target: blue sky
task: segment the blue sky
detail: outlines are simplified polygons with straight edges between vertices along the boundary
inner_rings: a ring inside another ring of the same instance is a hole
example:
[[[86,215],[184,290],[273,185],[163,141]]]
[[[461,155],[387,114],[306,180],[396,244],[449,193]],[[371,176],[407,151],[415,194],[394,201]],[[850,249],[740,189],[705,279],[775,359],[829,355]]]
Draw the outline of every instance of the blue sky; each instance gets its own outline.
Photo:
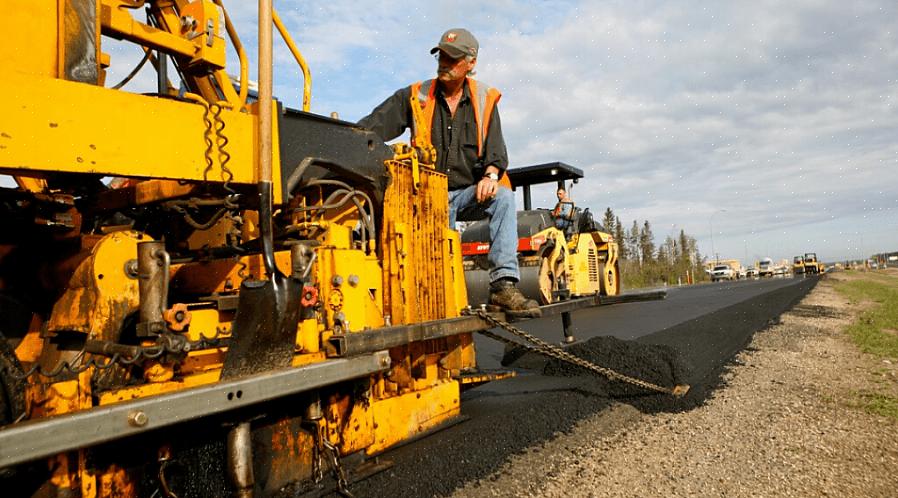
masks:
[[[893,0],[856,2],[799,0],[787,2],[635,1],[600,2],[546,1],[365,2],[334,0],[323,4],[278,0],[273,2],[313,70],[312,112],[328,115],[332,110],[351,122],[363,116],[398,88],[434,75],[435,63],[429,51],[446,28],[466,27],[478,37],[481,47],[476,77],[504,91],[500,111],[512,167],[559,160],[583,169],[587,177],[572,189],[574,200],[598,213],[610,206],[626,225],[649,219],[659,240],[682,229],[698,239],[703,254],[717,253],[722,257],[755,260],[767,256],[777,259],[814,251],[827,262],[898,249],[898,33],[898,5]],[[275,93],[291,107],[299,107],[302,79],[293,59],[275,34]],[[225,1],[251,56],[255,60],[255,2]],[[140,50],[120,49],[112,58],[126,74]],[[553,186],[534,190],[534,205],[552,206]],[[127,89],[138,92],[154,83],[148,70]],[[119,80],[114,70],[108,80]]]

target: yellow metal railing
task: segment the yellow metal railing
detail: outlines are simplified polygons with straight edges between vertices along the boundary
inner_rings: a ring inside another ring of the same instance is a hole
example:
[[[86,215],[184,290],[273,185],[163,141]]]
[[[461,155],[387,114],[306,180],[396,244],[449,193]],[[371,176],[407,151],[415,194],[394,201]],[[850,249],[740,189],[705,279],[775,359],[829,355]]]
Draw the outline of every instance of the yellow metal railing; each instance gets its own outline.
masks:
[[[220,9],[223,14],[225,22],[225,26],[231,41],[238,56],[240,67],[240,87],[238,97],[238,101],[235,106],[236,109],[242,109],[245,105],[248,92],[248,62],[246,54],[238,35],[228,14],[222,3],[222,0],[214,0],[214,2]]]
[[[286,28],[282,22],[276,10],[272,9],[272,15],[273,21],[278,30],[300,67],[303,73],[304,82],[303,89],[303,97],[302,110],[306,112],[310,111],[311,89],[311,75],[305,60],[298,48],[293,41]]]

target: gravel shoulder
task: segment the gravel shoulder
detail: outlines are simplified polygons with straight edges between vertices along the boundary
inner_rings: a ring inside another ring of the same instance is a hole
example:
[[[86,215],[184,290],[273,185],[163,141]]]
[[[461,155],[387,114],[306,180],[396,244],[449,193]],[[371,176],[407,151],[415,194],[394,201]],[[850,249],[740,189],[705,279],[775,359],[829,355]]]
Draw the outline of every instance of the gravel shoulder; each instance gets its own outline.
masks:
[[[488,478],[469,483],[455,492],[454,496],[675,496],[825,496],[858,497],[898,496],[898,420],[865,411],[862,401],[866,393],[882,393],[895,400],[898,395],[898,364],[860,352],[843,331],[863,311],[863,304],[853,305],[833,288],[834,280],[855,278],[848,274],[827,275],[801,303],[780,317],[778,322],[755,334],[751,342],[724,371],[722,384],[701,406],[685,412],[645,414],[621,402],[580,422],[570,431],[516,455]]]

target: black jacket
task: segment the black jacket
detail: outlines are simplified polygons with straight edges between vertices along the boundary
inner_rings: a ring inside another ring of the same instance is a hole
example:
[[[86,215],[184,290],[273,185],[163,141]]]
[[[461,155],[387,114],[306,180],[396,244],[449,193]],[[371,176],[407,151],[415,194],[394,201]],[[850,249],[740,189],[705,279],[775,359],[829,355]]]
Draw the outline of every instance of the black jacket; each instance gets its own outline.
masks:
[[[435,92],[436,101],[432,129],[432,141],[437,153],[436,169],[447,173],[450,190],[467,187],[474,184],[482,178],[485,167],[491,165],[502,171],[507,169],[508,163],[506,147],[502,134],[497,106],[493,108],[486,139],[483,145],[483,156],[478,158],[477,126],[468,86],[463,85],[464,92],[453,118],[442,94],[439,90]],[[359,121],[359,125],[376,133],[386,142],[398,137],[411,127],[413,120],[410,101],[412,87],[406,87],[399,90],[373,110],[371,114]]]

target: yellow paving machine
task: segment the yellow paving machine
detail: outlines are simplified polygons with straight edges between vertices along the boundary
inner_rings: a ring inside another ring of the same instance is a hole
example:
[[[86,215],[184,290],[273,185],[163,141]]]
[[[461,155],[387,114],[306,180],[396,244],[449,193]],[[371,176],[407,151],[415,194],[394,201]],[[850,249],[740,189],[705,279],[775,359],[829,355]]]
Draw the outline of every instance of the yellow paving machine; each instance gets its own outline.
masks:
[[[324,477],[345,493],[348,461],[355,477],[383,468],[371,457],[458,418],[462,388],[508,374],[477,372],[472,333],[494,327],[503,314],[468,313],[460,236],[448,228],[447,177],[433,169],[433,147],[387,146],[377,136],[350,123],[310,113],[311,75],[270,0],[258,2],[258,89],[250,90],[248,55],[221,0],[12,0],[5,2],[0,27],[7,37],[0,46],[0,172],[9,180],[0,190],[0,477],[4,497],[263,496],[319,490]],[[277,30],[303,73],[301,110],[288,109],[272,97],[272,38]],[[569,262],[572,251],[606,251],[588,271],[614,271],[603,288],[610,295],[619,287],[611,240],[589,234],[586,245],[557,239]],[[107,69],[118,63],[105,45],[111,39],[124,41],[142,60],[121,83],[107,81]],[[139,94],[126,91],[129,81],[147,62],[156,68],[156,90]],[[236,76],[226,70],[228,55],[240,65]],[[572,294],[580,292],[576,279],[565,277]]]
[[[259,7],[259,92],[249,92],[248,57],[221,0],[15,0],[5,5],[0,24],[7,38],[0,51],[2,102],[0,106],[0,170],[12,180],[0,192],[3,241],[0,250],[0,298],[3,304],[0,344],[0,469],[18,496],[174,496],[185,481],[210,483],[203,496],[266,495],[313,478],[346,455],[372,455],[459,416],[460,388],[475,365],[471,332],[483,326],[459,316],[466,303],[458,234],[448,229],[446,177],[418,161],[417,151],[401,144],[390,148],[376,136],[349,123],[309,113],[310,75],[300,54],[271,5]],[[109,38],[128,41],[143,60],[157,67],[158,89],[148,94],[128,93],[105,77],[114,60],[103,48]],[[305,73],[302,110],[287,109],[271,98],[271,48],[274,29],[281,34]],[[240,61],[239,77],[225,69],[228,50]],[[211,467],[192,455],[221,455]],[[176,425],[201,418],[202,425]]]
[[[816,253],[805,253],[803,259],[804,273],[807,275],[812,275],[821,274],[825,272],[825,265],[818,261]]]

